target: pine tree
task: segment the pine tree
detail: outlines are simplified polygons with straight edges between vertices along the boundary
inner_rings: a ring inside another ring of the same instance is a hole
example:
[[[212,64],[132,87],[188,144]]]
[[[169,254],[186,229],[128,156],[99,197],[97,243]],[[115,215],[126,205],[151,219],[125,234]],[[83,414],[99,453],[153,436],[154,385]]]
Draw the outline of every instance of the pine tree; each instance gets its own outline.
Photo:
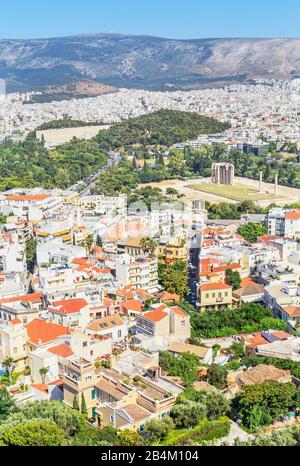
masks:
[[[97,235],[96,240],[96,246],[100,247],[104,246],[103,245],[102,239],[100,235]]]
[[[88,411],[87,410],[85,398],[83,393],[82,391],[81,398],[81,412],[83,415],[87,415]]]
[[[73,409],[79,411],[79,406],[77,397],[75,394],[73,401]]]

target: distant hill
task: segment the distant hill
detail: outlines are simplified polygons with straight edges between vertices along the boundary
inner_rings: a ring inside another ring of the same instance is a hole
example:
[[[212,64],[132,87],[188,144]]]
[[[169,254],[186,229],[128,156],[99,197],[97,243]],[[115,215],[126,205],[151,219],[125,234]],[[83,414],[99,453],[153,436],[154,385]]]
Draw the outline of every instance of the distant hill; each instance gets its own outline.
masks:
[[[191,89],[203,86],[216,86],[232,82],[245,82],[261,78],[289,79],[300,76],[300,39],[218,39],[176,40],[152,37],[111,34],[94,34],[60,38],[28,40],[0,40],[0,78],[6,79],[8,90],[26,90],[55,85],[59,86],[79,80],[97,81],[106,84],[119,87],[154,89]]]

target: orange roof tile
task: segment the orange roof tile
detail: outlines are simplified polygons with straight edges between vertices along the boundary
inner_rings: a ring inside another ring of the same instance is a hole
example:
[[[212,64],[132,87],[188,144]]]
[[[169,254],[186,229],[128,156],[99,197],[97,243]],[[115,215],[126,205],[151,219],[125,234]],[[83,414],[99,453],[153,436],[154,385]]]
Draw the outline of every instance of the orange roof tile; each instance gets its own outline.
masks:
[[[149,311],[143,314],[143,317],[147,319],[148,320],[155,322],[158,322],[165,318],[168,314],[169,313],[165,312],[159,308],[159,309],[153,311]]]
[[[182,310],[179,306],[177,306],[169,308],[178,315],[184,317],[188,316],[187,315],[186,312]]]
[[[33,293],[31,294],[16,296],[8,298],[1,299],[0,302],[1,304],[17,302],[25,302],[23,303],[29,302],[36,303],[41,302],[43,298],[43,294],[41,293]]]
[[[143,307],[141,303],[137,300],[128,300],[123,302],[122,301],[121,305],[128,310],[140,312],[143,310]]]
[[[48,393],[48,385],[46,384],[34,384],[30,385],[34,388],[35,388],[40,391],[46,393]]]
[[[94,321],[87,327],[89,330],[100,331],[109,330],[107,329],[113,328],[117,326],[123,325],[124,323],[123,319],[117,314],[115,314],[115,315],[102,318]]]
[[[294,211],[286,212],[285,217],[287,220],[294,219],[300,219],[300,210],[296,210],[298,211]]]
[[[19,324],[21,324],[22,323],[20,319],[16,318],[17,319],[13,319],[9,322],[14,325]]]
[[[57,301],[53,302],[53,306],[56,308],[55,311],[65,314],[71,314],[80,312],[84,307],[88,305],[87,301],[84,299],[71,299],[69,300]]]
[[[33,201],[44,200],[50,197],[46,194],[37,194],[35,195],[9,195],[7,196],[8,200],[17,201]]]
[[[231,289],[231,286],[228,285],[224,283],[208,283],[200,286],[200,290],[203,291],[217,290],[222,289]]]
[[[40,319],[34,319],[29,323],[24,326],[27,330],[29,341],[35,344],[42,344],[50,342],[55,340],[59,337],[68,334],[68,330],[66,327],[56,324]]]
[[[282,308],[289,316],[300,316],[300,306],[287,306]]]
[[[73,355],[74,354],[70,347],[64,343],[50,348],[49,347],[48,351],[59,356],[66,358]]]
[[[235,263],[233,264],[227,264],[213,268],[213,271],[216,272],[226,271],[228,269],[235,270],[240,268],[240,264],[239,263]]]

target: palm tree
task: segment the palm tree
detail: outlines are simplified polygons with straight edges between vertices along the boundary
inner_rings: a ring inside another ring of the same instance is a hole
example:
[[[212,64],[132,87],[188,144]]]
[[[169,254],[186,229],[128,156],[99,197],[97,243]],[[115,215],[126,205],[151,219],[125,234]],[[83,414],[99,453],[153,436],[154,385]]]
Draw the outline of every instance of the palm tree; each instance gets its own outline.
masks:
[[[89,253],[94,243],[94,238],[92,234],[89,234],[86,238],[86,240],[85,241],[88,253]]]
[[[44,367],[40,369],[39,368],[39,372],[42,378],[42,383],[45,384],[45,382],[46,376],[49,371],[49,369],[45,367]]]
[[[140,244],[144,252],[145,253],[149,253],[152,257],[154,253],[154,252],[157,247],[157,243],[150,237],[144,237],[140,239]]]
[[[8,374],[9,381],[10,385],[12,381],[12,375],[15,367],[14,366],[14,362],[13,358],[9,357],[2,361],[2,367],[5,368]]]

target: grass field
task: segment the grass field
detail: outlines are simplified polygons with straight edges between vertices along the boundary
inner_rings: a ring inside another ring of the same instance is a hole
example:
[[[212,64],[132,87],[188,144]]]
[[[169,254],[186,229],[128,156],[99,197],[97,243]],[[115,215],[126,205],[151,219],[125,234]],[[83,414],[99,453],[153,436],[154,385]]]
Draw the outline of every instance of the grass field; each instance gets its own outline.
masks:
[[[245,200],[259,201],[260,200],[273,200],[276,198],[274,194],[262,193],[255,189],[244,185],[238,184],[232,186],[230,185],[221,185],[210,183],[200,183],[202,184],[190,185],[188,186],[189,188],[207,193],[241,202]]]

